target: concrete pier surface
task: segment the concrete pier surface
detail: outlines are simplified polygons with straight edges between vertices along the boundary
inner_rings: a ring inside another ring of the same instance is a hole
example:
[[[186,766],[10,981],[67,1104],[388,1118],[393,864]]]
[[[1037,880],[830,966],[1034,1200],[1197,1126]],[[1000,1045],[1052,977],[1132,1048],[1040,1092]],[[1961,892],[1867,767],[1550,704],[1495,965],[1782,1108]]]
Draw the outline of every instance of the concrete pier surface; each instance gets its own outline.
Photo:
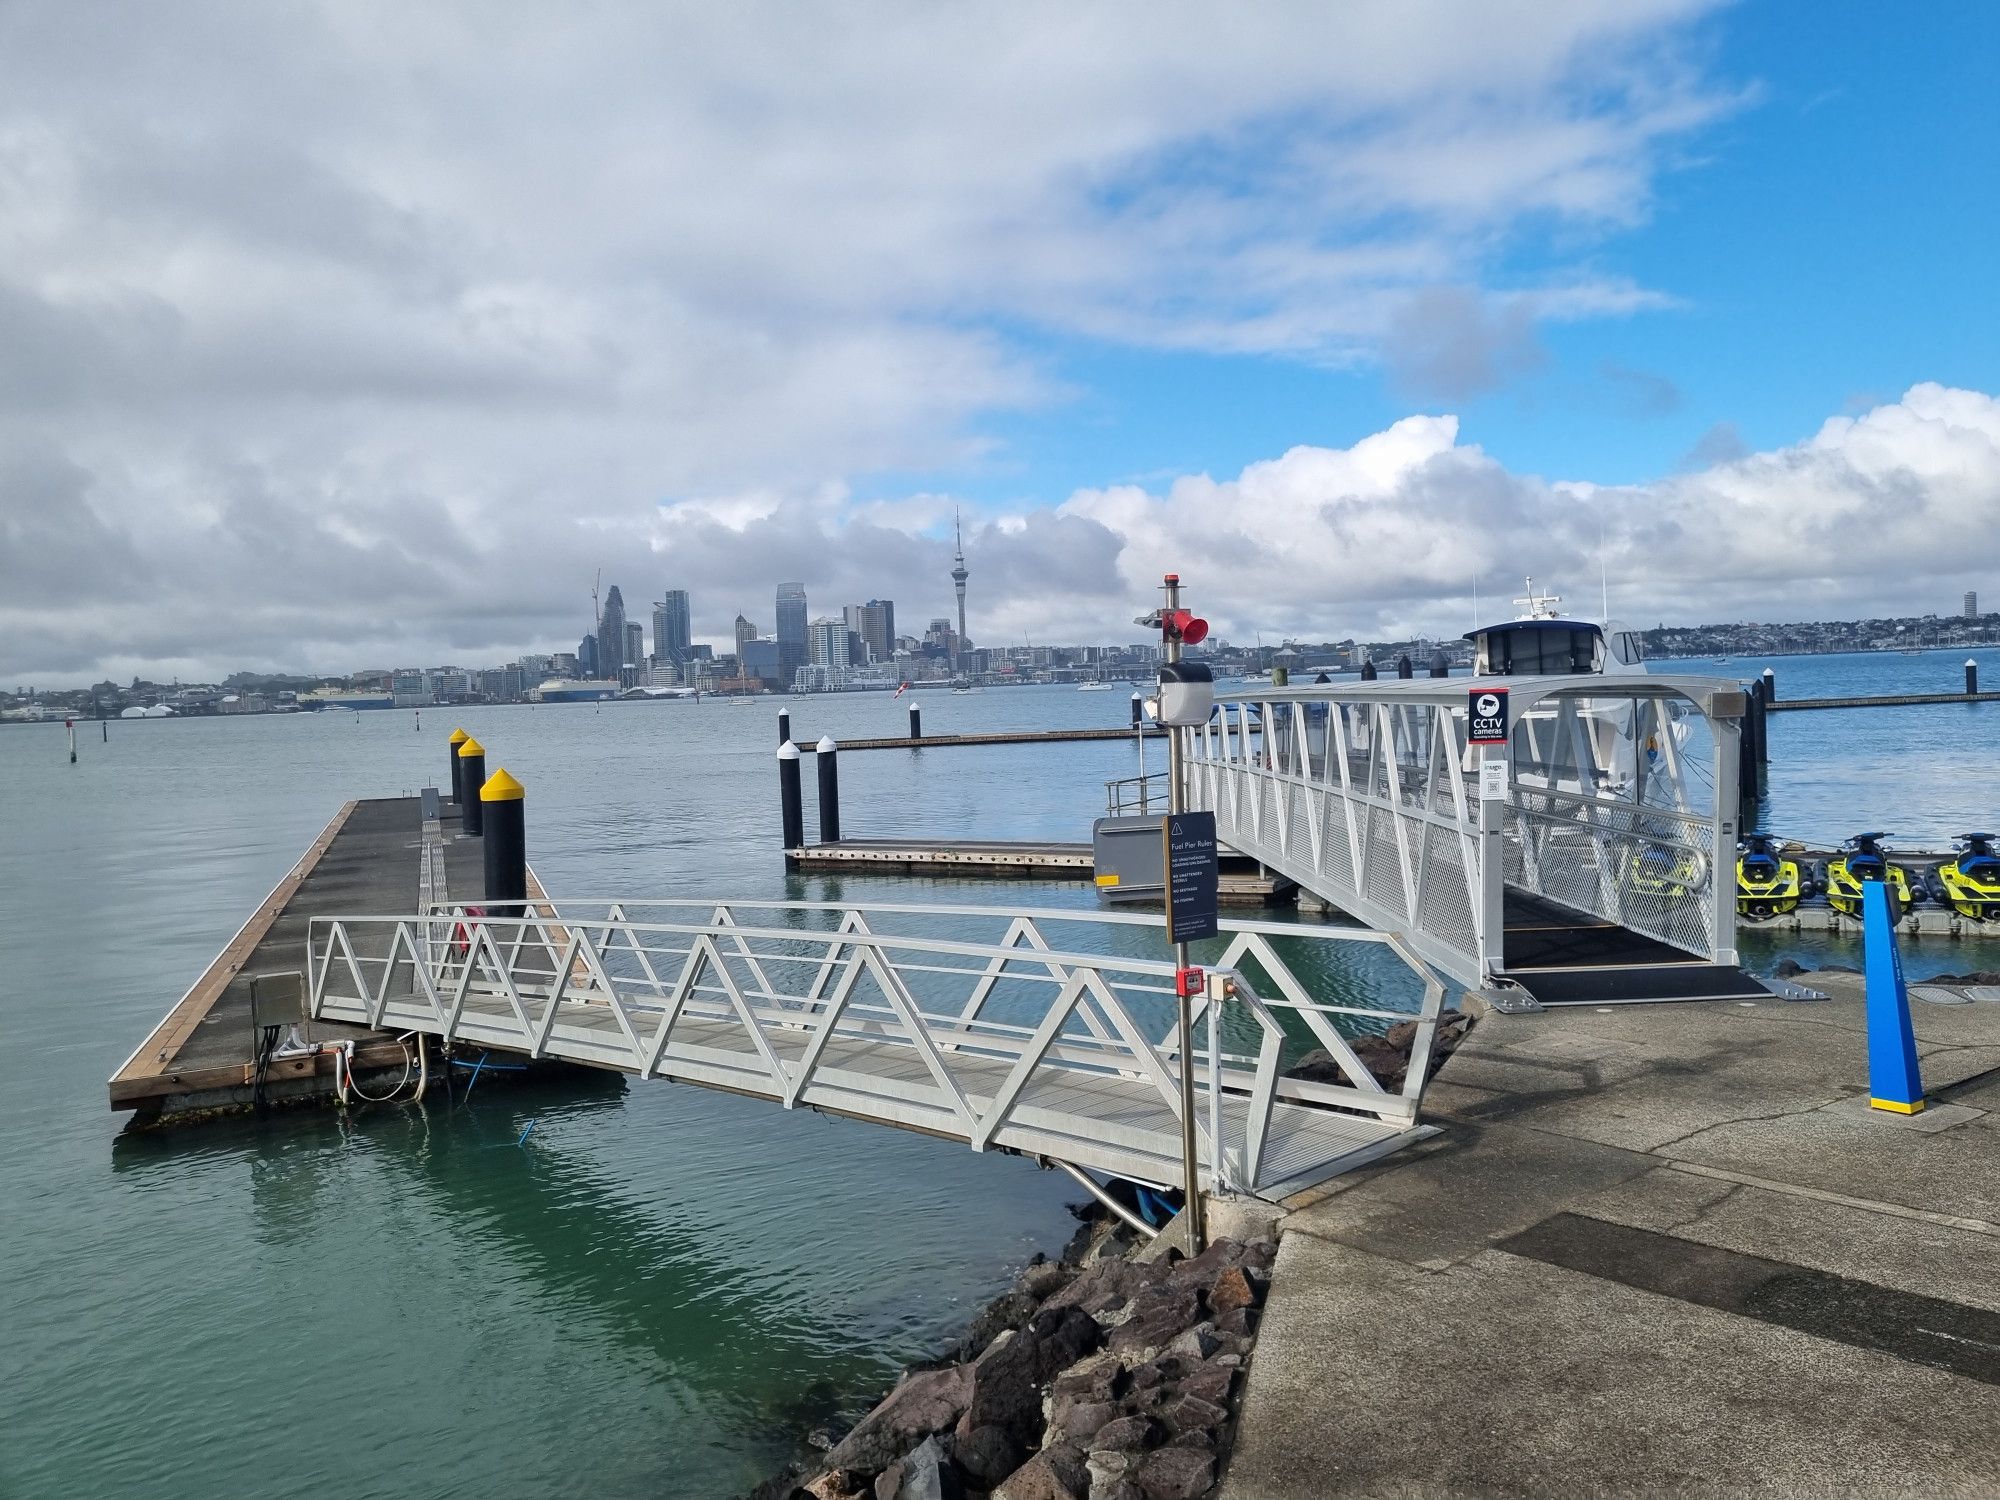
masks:
[[[1614,1007],[1482,1018],[1434,1082],[1424,1115],[1440,1136],[1334,1183],[1285,1220],[1269,1302],[1243,1398],[1238,1444],[1221,1492],[1225,1500],[1354,1495],[2000,1495],[2000,1002],[1911,1003],[1929,1106],[1911,1118],[1869,1109],[1861,981],[1839,972],[1802,977],[1833,1000]]]

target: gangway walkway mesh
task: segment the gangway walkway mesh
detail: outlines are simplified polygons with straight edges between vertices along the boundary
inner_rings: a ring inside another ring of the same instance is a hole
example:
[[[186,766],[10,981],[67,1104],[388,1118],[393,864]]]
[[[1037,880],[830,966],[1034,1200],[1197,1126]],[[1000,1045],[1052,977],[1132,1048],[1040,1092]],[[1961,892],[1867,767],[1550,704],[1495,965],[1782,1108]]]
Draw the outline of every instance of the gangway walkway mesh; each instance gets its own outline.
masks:
[[[1195,1001],[1196,1056],[1179,1056],[1174,973],[1159,917],[1037,909],[754,902],[537,902],[521,917],[490,916],[462,906],[422,915],[315,918],[309,935],[310,997],[314,1016],[670,1079],[1063,1162],[1167,1189],[1181,1185],[1181,1068],[1194,1073],[1197,1148],[1205,1185],[1280,1199],[1411,1140],[1445,985],[1397,936],[1371,930],[1225,922],[1208,995]],[[1370,1073],[1349,1040],[1400,1020],[1416,1023],[1406,1080],[1392,1092]],[[1377,978],[1403,975],[1408,1009],[1347,1004],[1327,996],[1340,977],[1371,968]],[[1342,1083],[1284,1077],[1284,1065],[1307,1046],[1331,1055]]]
[[[1607,971],[1661,961],[1735,969],[1734,891],[1728,856],[1736,841],[1736,746],[1743,694],[1730,684],[1701,678],[1591,676],[1507,679],[1514,712],[1507,743],[1471,743],[1468,734],[1468,679],[1355,682],[1226,692],[1212,721],[1186,734],[1187,804],[1214,812],[1220,838],[1369,926],[1401,935],[1426,962],[1468,987],[1507,982],[1514,970],[1538,968],[1552,912],[1578,955],[1583,934],[1594,934],[1598,951],[1579,960]]]

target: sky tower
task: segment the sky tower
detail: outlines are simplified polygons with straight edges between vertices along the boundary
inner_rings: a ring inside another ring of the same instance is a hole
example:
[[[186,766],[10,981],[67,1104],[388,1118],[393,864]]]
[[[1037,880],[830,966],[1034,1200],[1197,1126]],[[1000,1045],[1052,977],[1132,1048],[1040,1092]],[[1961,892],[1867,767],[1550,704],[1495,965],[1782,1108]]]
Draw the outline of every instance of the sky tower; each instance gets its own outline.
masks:
[[[951,576],[955,589],[957,608],[957,642],[954,654],[954,666],[965,647],[966,624],[965,603],[968,574],[963,553],[962,530],[958,513],[955,508],[954,521],[956,549]]]

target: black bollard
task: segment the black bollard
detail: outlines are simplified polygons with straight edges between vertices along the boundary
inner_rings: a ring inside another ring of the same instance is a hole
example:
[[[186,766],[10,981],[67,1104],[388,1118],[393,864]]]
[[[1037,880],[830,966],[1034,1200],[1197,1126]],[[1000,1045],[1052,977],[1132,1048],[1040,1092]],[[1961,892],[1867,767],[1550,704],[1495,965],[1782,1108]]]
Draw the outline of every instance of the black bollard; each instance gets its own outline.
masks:
[[[1975,659],[1967,658],[1964,664],[1965,684],[1965,692],[1967,696],[1975,696],[1978,691],[1978,665]]]
[[[481,836],[483,828],[483,807],[477,792],[486,782],[484,749],[476,739],[468,737],[457,751],[460,774],[459,791],[466,794],[460,805],[462,832],[469,836]]]
[[[1752,696],[1752,705],[1755,730],[1754,747],[1758,780],[1758,792],[1761,799],[1766,789],[1767,771],[1768,766],[1767,705],[1761,680],[1756,683]]]
[[[450,774],[450,798],[455,805],[463,803],[462,770],[458,756],[460,748],[471,737],[461,727],[453,730],[448,743],[448,754]]]
[[[840,840],[837,746],[831,735],[826,735],[816,745],[820,838],[821,844],[837,844]]]
[[[1775,673],[1772,668],[1767,667],[1763,672],[1761,677],[1766,705],[1775,702],[1777,698]]]
[[[524,916],[527,899],[527,873],[524,826],[524,788],[503,768],[498,768],[480,787],[475,798],[483,807],[483,847],[486,911],[489,916],[520,918]]]
[[[1411,658],[1406,654],[1401,654],[1397,662],[1397,677],[1402,680],[1409,680],[1413,678],[1413,664]]]
[[[777,752],[781,794],[781,807],[783,830],[783,847],[788,851],[803,847],[804,841],[799,752],[794,744],[786,741]]]
[[[1141,694],[1135,691],[1131,696],[1130,704],[1131,726],[1135,731],[1141,730],[1143,722],[1143,699]]]
[[[779,743],[782,745],[791,741],[792,735],[789,708],[781,708],[778,715],[778,725]]]
[[[912,740],[920,740],[922,736],[920,705],[914,700],[908,705],[909,723],[908,737]]]
[[[1360,680],[1365,681],[1374,681],[1378,679],[1378,672],[1372,660],[1365,660],[1362,665],[1360,671]]]
[[[1433,654],[1430,664],[1430,676],[1435,679],[1442,678],[1448,678],[1450,674],[1450,666],[1445,654],[1440,650]]]

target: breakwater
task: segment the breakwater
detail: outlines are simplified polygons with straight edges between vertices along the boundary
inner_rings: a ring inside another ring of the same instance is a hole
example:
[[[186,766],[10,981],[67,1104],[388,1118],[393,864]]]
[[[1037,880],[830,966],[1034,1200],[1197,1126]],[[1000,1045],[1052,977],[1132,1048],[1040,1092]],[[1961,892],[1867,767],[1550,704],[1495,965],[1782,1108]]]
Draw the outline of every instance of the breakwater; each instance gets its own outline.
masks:
[[[1194,1500],[1210,1491],[1229,1456],[1235,1398],[1252,1358],[1257,1324],[1277,1247],[1271,1238],[1216,1239],[1192,1259],[1157,1241],[1143,1246],[1113,1222],[1103,1219],[1063,1261],[1034,1263],[976,1323],[949,1359],[908,1370],[888,1394],[820,1457],[772,1478],[754,1492],[754,1500],[903,1500],[970,1492],[990,1493],[997,1500],[1062,1500],[1094,1493],[1142,1495],[1157,1500]]]

